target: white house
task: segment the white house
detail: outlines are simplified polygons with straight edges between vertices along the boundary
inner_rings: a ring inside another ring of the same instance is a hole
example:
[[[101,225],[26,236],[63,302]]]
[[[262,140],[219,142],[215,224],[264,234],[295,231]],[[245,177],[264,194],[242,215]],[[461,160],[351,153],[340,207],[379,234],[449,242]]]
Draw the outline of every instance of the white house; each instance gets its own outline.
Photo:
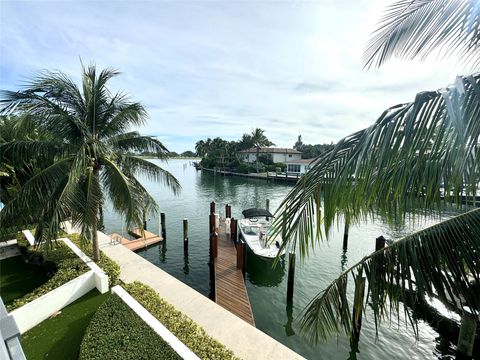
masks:
[[[296,160],[286,161],[287,169],[285,170],[289,173],[298,173],[302,175],[306,173],[313,165],[313,163],[312,162],[316,159],[300,159]]]
[[[259,155],[271,155],[274,163],[285,163],[292,160],[301,160],[301,152],[291,148],[281,148],[261,147],[259,150]],[[246,162],[252,163],[256,162],[257,149],[254,147],[249,149],[240,151],[237,154],[238,158]]]

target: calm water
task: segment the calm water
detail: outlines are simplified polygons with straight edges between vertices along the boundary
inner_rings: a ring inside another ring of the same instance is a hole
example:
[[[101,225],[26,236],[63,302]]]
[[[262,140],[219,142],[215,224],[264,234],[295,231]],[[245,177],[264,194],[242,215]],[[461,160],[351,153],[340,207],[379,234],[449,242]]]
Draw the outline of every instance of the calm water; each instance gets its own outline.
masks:
[[[454,358],[455,347],[427,324],[420,321],[420,339],[416,341],[411,330],[402,323],[398,326],[396,322],[390,326],[386,323],[380,330],[376,341],[373,320],[367,315],[363,322],[361,336],[358,348],[352,349],[347,338],[341,337],[312,347],[300,334],[296,320],[310,300],[340,274],[343,268],[350,266],[374,250],[376,237],[383,235],[389,239],[397,239],[410,232],[440,220],[432,218],[419,223],[410,221],[405,225],[392,229],[380,221],[350,228],[349,247],[345,254],[342,249],[343,225],[333,231],[328,242],[324,242],[303,261],[297,259],[293,308],[287,309],[285,300],[287,279],[284,262],[273,271],[268,263],[255,257],[249,253],[247,257],[247,287],[257,327],[284,344],[309,359],[423,359]],[[265,199],[270,199],[270,210],[275,210],[291,188],[291,185],[242,178],[215,176],[211,174],[197,172],[188,160],[173,160],[162,166],[171,172],[180,180],[183,190],[179,196],[174,196],[161,185],[146,180],[142,181],[160,205],[161,212],[166,212],[167,242],[137,253],[203,294],[209,295],[208,250],[208,225],[209,203],[215,201],[220,212],[224,214],[224,204],[232,204],[232,216],[240,219],[242,209],[253,207],[265,207]],[[106,232],[126,232],[122,225],[122,219],[111,211],[105,211]],[[189,218],[189,257],[184,259],[182,218]],[[148,230],[158,232],[158,218],[154,217],[148,223]]]

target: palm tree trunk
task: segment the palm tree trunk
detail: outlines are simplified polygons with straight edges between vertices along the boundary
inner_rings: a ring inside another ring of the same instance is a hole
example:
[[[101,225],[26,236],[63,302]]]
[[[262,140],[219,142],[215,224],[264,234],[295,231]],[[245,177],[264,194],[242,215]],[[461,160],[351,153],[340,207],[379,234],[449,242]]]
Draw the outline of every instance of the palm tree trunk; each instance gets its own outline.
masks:
[[[256,151],[256,172],[259,173],[259,146],[257,146]]]
[[[98,242],[98,236],[97,232],[98,224],[98,217],[96,216],[95,215],[94,220],[92,226],[92,242],[93,258],[94,262],[98,262],[100,259],[100,252]],[[99,168],[95,168],[93,171],[94,182],[98,184],[99,176]],[[95,210],[95,214],[97,214],[101,210],[99,205]]]

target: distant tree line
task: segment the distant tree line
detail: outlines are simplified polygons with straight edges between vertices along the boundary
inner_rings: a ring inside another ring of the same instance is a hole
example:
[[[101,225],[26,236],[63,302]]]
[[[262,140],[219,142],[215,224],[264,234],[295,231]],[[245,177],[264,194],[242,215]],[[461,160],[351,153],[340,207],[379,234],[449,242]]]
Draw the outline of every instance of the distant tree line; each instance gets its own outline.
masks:
[[[302,159],[312,159],[317,157],[333,149],[335,145],[333,142],[329,144],[317,144],[313,145],[309,144],[304,144],[301,139],[301,135],[299,134],[298,139],[293,148],[301,152],[302,152]]]

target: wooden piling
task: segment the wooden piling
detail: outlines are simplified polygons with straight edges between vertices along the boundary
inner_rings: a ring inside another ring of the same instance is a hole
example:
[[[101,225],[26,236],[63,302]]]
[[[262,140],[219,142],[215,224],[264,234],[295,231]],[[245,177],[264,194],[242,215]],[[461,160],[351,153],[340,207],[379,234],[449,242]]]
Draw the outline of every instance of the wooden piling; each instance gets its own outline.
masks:
[[[227,204],[225,207],[225,218],[231,218],[231,206]]]
[[[160,215],[161,221],[161,229],[162,237],[164,240],[165,242],[166,238],[166,222],[165,213],[162,212]]]
[[[189,219],[185,218],[183,220],[183,230],[184,248],[184,255],[187,256],[188,254],[188,220]]]
[[[269,211],[270,204],[270,200],[268,199],[266,199],[266,210]]]
[[[230,233],[231,238],[234,242],[235,244],[237,237],[237,224],[235,219],[231,217],[230,228],[231,226]]]
[[[288,274],[287,287],[287,304],[293,302],[294,284],[295,264],[295,252],[291,251],[289,254]]]
[[[355,289],[353,309],[352,320],[353,324],[352,331],[352,336],[355,340],[359,339],[362,322],[364,297],[366,277],[357,276],[355,283]]]
[[[217,258],[218,254],[218,236],[217,232],[214,232],[212,238],[212,253],[213,259]]]
[[[382,236],[380,236],[376,238],[375,251],[377,251],[385,247],[386,239]]]
[[[349,221],[346,220],[345,224],[344,233],[343,244],[343,248],[345,251],[348,247],[349,228]]]
[[[215,203],[213,200],[210,204],[210,214],[214,214],[215,212]]]
[[[473,349],[475,341],[475,337],[477,325],[477,317],[470,313],[468,310],[463,312],[461,320],[459,335],[457,343],[457,352],[462,355],[468,357],[466,358],[471,358],[473,354]]]
[[[243,240],[240,240],[237,245],[237,268],[241,270],[244,277],[245,279],[245,255],[244,253],[246,252],[245,243]]]
[[[210,236],[213,236],[213,234],[215,231],[215,214],[211,213],[209,217],[209,232]]]

